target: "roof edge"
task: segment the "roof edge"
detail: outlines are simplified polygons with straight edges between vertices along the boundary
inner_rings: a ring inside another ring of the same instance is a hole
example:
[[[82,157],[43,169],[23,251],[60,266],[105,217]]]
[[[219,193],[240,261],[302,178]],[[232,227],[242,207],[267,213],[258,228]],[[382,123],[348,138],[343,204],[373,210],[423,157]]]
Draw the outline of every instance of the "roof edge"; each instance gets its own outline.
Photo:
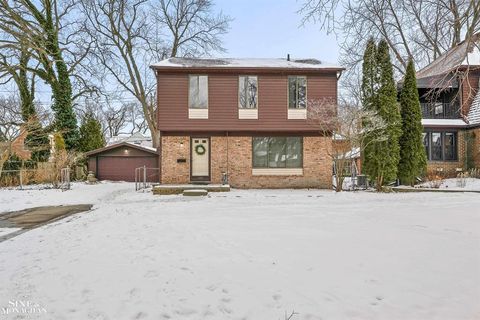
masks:
[[[113,149],[120,147],[125,146],[131,147],[139,150],[158,155],[158,152],[146,147],[123,141],[118,143],[117,143],[100,148],[83,153],[87,156],[90,156],[96,154]]]

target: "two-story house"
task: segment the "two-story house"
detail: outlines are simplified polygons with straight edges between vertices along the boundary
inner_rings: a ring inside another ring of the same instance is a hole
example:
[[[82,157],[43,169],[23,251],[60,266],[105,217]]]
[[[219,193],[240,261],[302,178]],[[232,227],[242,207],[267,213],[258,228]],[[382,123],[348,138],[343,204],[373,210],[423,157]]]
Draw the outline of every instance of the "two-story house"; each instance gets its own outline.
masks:
[[[307,101],[318,99],[337,99],[337,81],[343,68],[326,64],[314,59],[297,60],[283,59],[209,59],[171,58],[152,65],[157,78],[158,112],[158,125],[161,136],[160,146],[161,182],[166,184],[200,182],[220,183],[226,179],[233,187],[246,188],[270,188],[299,187],[330,188],[332,181],[332,163],[327,152],[332,140],[307,121]]]
[[[435,172],[441,171],[448,176],[454,176],[459,169],[464,170],[472,166],[480,167],[480,94],[479,90],[480,66],[480,35],[476,34],[470,42],[465,41],[448,51],[423,69],[417,72],[417,84],[420,98],[422,113],[422,124],[424,128],[423,140],[428,161],[428,170]]]

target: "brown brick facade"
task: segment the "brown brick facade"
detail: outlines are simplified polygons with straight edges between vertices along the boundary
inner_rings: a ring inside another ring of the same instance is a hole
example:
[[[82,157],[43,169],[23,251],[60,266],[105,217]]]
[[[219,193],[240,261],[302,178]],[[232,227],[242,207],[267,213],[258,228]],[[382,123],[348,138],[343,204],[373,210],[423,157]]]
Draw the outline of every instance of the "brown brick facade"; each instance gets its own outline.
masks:
[[[304,136],[303,141],[303,176],[262,176],[252,175],[252,136],[211,136],[211,183],[221,183],[222,177],[222,172],[228,172],[229,182],[232,187],[241,188],[331,188],[332,178],[332,166],[328,154],[328,149],[331,143],[331,137],[313,136]],[[190,183],[190,136],[162,136],[162,183]],[[185,162],[177,162],[178,159],[185,159]]]
[[[25,160],[27,160],[31,158],[31,151],[28,150],[25,145],[25,140],[28,134],[28,133],[22,126],[20,135],[12,142],[11,147],[11,152],[17,155],[20,159]]]
[[[470,134],[472,139],[472,143],[471,144],[473,161],[476,168],[480,168],[480,128],[474,128],[476,129],[469,130],[469,134]]]
[[[463,78],[460,86],[462,106],[462,115],[466,116],[469,112],[472,102],[478,91],[479,85],[480,73],[480,69],[471,69]]]
[[[189,183],[190,169],[190,156],[189,152],[190,148],[190,139],[186,136],[163,136],[161,139],[161,182],[168,184],[176,184]],[[176,162],[180,160],[185,158],[185,162]]]
[[[427,172],[432,173],[440,173],[446,177],[455,177],[457,174],[457,169],[465,169],[465,131],[459,130],[457,134],[458,136],[457,144],[457,148],[458,160],[456,161],[427,161]]]

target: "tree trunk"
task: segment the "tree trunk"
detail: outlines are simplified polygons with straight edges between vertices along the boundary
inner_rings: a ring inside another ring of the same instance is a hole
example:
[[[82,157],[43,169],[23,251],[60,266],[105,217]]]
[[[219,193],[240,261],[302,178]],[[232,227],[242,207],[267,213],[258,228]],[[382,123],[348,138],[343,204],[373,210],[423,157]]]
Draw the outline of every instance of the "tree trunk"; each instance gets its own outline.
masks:
[[[23,121],[26,122],[36,115],[36,111],[34,105],[34,85],[32,79],[32,85],[30,86],[28,81],[27,70],[29,58],[29,54],[26,50],[22,50],[19,63],[20,69],[16,78],[16,83],[19,91],[20,97],[22,117]]]
[[[376,188],[377,192],[378,192],[382,191],[383,181],[383,175],[379,175],[377,178],[376,183]]]
[[[46,19],[43,26],[44,30],[47,35],[47,42],[46,47],[49,54],[54,60],[56,71],[56,78],[50,79],[50,84],[52,89],[53,101],[52,109],[55,113],[55,128],[60,131],[65,141],[67,151],[77,147],[79,136],[76,117],[73,111],[72,94],[72,87],[67,66],[62,55],[58,40],[58,31],[54,26],[52,18],[53,14],[50,4],[46,6]]]

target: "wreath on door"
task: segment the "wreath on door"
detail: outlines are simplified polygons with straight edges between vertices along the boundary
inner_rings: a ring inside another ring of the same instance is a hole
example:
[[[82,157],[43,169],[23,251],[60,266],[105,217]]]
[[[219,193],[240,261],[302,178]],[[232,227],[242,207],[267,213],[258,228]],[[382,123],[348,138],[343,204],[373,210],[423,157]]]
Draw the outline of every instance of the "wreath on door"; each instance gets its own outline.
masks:
[[[197,145],[195,148],[195,150],[196,154],[201,155],[205,154],[206,150],[204,146],[202,145]]]

